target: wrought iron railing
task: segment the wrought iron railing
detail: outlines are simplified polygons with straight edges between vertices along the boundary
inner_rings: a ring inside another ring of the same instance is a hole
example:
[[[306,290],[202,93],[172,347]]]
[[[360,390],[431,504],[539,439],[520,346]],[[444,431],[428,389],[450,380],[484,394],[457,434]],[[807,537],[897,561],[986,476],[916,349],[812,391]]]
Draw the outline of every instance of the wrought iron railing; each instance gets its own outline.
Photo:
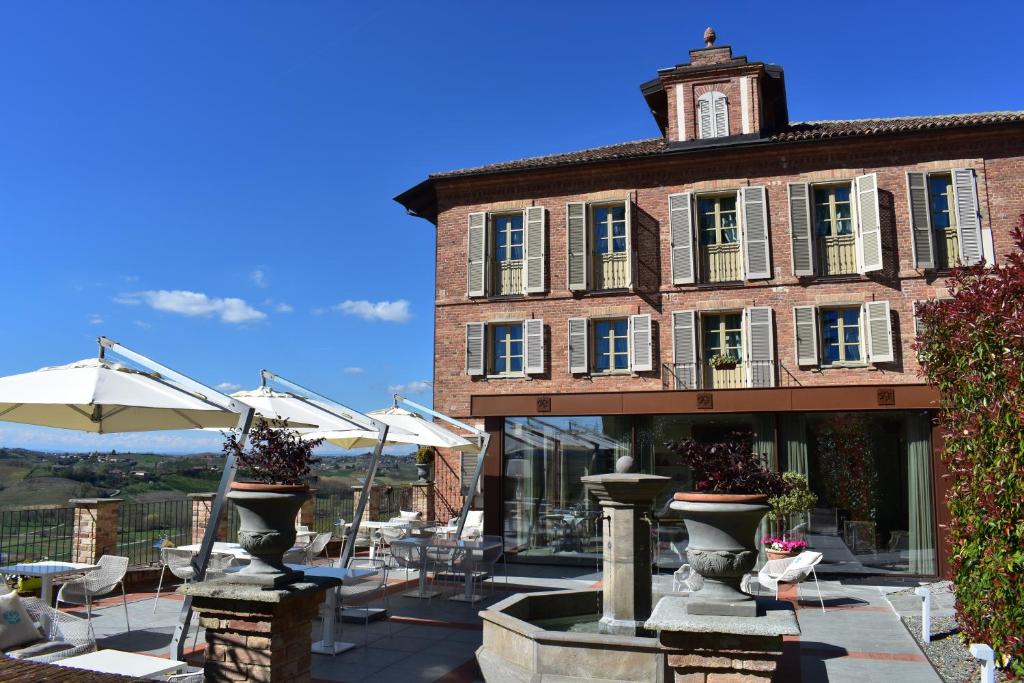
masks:
[[[0,510],[0,564],[10,564],[25,561],[33,561],[45,559],[60,561],[70,561],[72,557],[74,514],[74,508],[67,506],[34,506],[16,509]]]
[[[672,363],[663,364],[662,380],[664,390],[701,390],[747,388],[759,388],[781,386],[799,386],[800,382],[796,378],[780,361],[743,361],[727,367],[715,367],[706,362],[676,364]]]
[[[192,519],[192,502],[187,499],[175,499],[163,501],[132,503],[121,503],[118,510],[119,517],[116,554],[129,557],[130,566],[159,564],[160,559],[160,546],[164,540],[174,545],[190,544],[193,538]]]

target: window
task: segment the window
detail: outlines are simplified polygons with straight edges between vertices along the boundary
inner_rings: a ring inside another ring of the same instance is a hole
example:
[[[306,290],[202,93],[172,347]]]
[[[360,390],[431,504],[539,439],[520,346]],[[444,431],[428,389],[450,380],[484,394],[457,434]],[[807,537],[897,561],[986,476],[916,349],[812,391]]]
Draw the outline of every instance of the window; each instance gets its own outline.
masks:
[[[472,376],[509,377],[543,374],[545,370],[545,337],[543,320],[538,318],[517,322],[474,322],[466,324],[466,373]]]
[[[722,92],[713,91],[702,95],[696,100],[697,112],[696,116],[698,131],[698,139],[725,137],[729,135],[728,104],[726,96]]]
[[[608,372],[629,369],[628,320],[624,318],[611,320],[594,320],[594,372]]]
[[[538,206],[532,206],[520,211],[507,211],[499,213],[478,212],[469,214],[467,234],[467,296],[472,297],[503,296],[545,292],[545,278],[546,247],[545,230],[545,208]]]
[[[568,280],[568,288],[573,291],[623,289],[632,286],[631,203],[627,200],[589,204],[577,202],[567,204]]]
[[[704,332],[703,346],[704,356],[704,386],[708,388],[729,388],[745,386],[743,359],[743,315],[739,313],[725,313],[721,314],[701,315]],[[733,365],[729,365],[725,358],[732,359]],[[723,357],[720,361],[712,360],[718,357]]]
[[[814,186],[814,210],[815,232],[818,243],[819,271],[822,275],[843,275],[857,273],[856,238],[854,232],[850,184],[828,186]]]
[[[498,324],[490,326],[491,334],[490,338],[492,353],[491,375],[517,375],[523,372],[524,353],[523,346],[523,326],[520,322],[513,324]]]
[[[950,269],[959,263],[959,246],[957,216],[954,208],[954,197],[951,174],[930,174],[928,178],[928,193],[931,227],[934,232],[935,258],[935,267],[939,269]]]
[[[848,308],[826,309],[821,310],[822,340],[822,364],[826,366],[841,364],[862,362],[860,317],[862,312],[859,306]]]
[[[511,214],[499,214],[491,217],[491,231],[494,243],[492,249],[494,257],[492,292],[497,295],[510,295],[523,293],[524,247],[524,224],[522,211]]]
[[[673,311],[672,316],[672,357],[670,382],[677,389],[756,387],[775,387],[775,365],[774,317],[772,307],[756,306],[739,311],[699,313],[693,310]]]
[[[701,255],[701,279],[705,282],[730,282],[743,280],[743,274],[738,223],[737,198],[735,194],[721,196],[699,197],[697,201]]]

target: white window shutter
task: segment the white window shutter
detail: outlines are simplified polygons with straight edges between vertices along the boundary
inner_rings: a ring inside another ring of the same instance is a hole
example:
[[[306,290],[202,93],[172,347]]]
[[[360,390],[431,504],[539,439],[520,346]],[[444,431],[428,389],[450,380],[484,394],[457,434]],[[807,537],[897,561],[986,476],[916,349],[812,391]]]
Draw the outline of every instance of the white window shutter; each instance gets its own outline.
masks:
[[[527,293],[542,293],[546,290],[545,267],[546,261],[545,210],[542,206],[527,207],[524,213],[524,257],[524,288]]]
[[[728,103],[727,98],[724,94],[715,92],[712,98],[712,104],[714,120],[714,137],[725,137],[729,135],[728,111]]]
[[[482,212],[468,214],[468,236],[467,249],[468,271],[468,285],[467,292],[469,297],[481,297],[486,296],[487,246],[487,214]]]
[[[635,286],[635,267],[636,255],[634,250],[632,213],[632,202],[629,196],[624,201],[624,210],[627,262],[629,270],[627,281],[627,287],[631,288]]]
[[[669,195],[669,218],[672,280],[674,284],[691,284],[695,282],[693,221],[692,208],[692,194],[688,192]]]
[[[927,178],[927,174],[919,172],[907,172],[908,202],[911,226],[911,232],[914,267],[920,269],[931,269],[935,268],[933,232],[931,228],[930,211]]]
[[[485,333],[486,327],[485,323],[480,322],[466,323],[466,371],[468,375],[475,376],[483,375],[485,371]]]
[[[788,185],[790,227],[792,250],[792,261],[794,276],[814,276],[813,243],[813,225],[811,219],[810,196],[810,189],[808,183],[793,183]]]
[[[857,200],[857,213],[859,228],[858,241],[861,257],[862,272],[880,271],[883,266],[877,173],[866,174],[855,178],[855,188]]]
[[[794,311],[794,322],[796,341],[795,347],[796,353],[796,361],[798,366],[811,366],[819,364],[818,345],[817,339],[818,335],[817,329],[816,308],[812,306],[795,306]]]
[[[698,365],[697,332],[697,319],[696,312],[692,310],[672,312],[673,364],[677,379],[683,389],[696,389],[698,385],[699,369]]]
[[[478,462],[479,454],[474,453],[460,452],[460,495],[465,496],[470,495],[469,487],[472,482]],[[480,483],[478,480],[478,489],[473,495],[480,493],[479,488]]]
[[[975,175],[972,169],[957,168],[952,170],[952,182],[959,235],[960,255],[961,263],[966,266],[979,264],[983,257],[983,247],[981,231],[981,225]]]
[[[653,368],[652,329],[651,317],[648,313],[639,315],[630,315],[629,320],[629,355],[630,371],[635,372],[650,372]]]
[[[765,187],[761,186],[743,187],[740,192],[743,215],[743,239],[745,252],[746,279],[766,279],[771,277],[770,242],[768,231],[768,218]]]
[[[575,291],[582,291],[587,289],[587,276],[589,256],[588,252],[587,225],[587,208],[585,203],[576,202],[567,204],[567,228],[568,262],[567,266],[568,280],[568,289]]]
[[[589,349],[588,334],[588,318],[569,318],[568,323],[568,368],[570,374],[580,374],[589,372],[588,353]]]
[[[544,358],[545,354],[544,341],[544,328],[543,319],[526,319],[523,324],[523,337],[525,341],[524,354],[524,369],[527,374],[543,374],[545,370]]]
[[[698,99],[697,105],[698,139],[704,139],[714,137],[713,123],[712,104],[710,100],[706,95]]]
[[[748,375],[748,385],[752,387],[770,387],[775,386],[773,312],[771,307],[751,307],[745,310],[747,327],[746,332],[749,370]]]
[[[892,362],[894,357],[889,301],[873,301],[864,304],[862,315],[863,325],[866,330],[867,350],[869,362],[874,363]]]

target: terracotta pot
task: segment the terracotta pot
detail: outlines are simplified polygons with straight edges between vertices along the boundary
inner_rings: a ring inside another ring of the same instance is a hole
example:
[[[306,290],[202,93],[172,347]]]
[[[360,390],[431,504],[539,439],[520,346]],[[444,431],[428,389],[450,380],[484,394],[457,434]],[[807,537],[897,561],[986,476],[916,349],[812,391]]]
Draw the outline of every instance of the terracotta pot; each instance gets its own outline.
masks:
[[[765,554],[768,560],[779,560],[794,557],[800,553],[800,551],[790,551],[790,552],[765,549]]]
[[[674,494],[673,509],[681,512],[688,532],[687,559],[692,569],[705,579],[703,587],[691,594],[687,609],[692,614],[716,614],[732,616],[752,616],[757,612],[752,597],[739,590],[742,577],[754,568],[758,553],[755,537],[759,523],[769,510],[768,495],[740,494],[716,494],[681,492]]]
[[[283,554],[294,546],[296,538],[295,520],[301,505],[311,496],[307,485],[266,484],[247,482],[234,482],[227,496],[237,506],[240,522],[237,542],[252,556],[251,563],[232,577],[234,581],[269,587],[275,587],[295,582],[303,577],[302,573],[289,569],[283,562]]]

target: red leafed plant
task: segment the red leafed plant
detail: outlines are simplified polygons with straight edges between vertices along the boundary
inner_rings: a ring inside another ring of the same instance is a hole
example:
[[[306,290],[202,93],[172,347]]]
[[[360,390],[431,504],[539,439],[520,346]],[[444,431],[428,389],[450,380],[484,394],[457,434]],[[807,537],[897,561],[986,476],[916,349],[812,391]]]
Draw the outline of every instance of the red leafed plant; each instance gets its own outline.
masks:
[[[1008,675],[1016,679],[1024,677],[1024,528],[1024,214],[1011,234],[1017,249],[996,267],[974,266],[954,269],[949,288],[952,299],[931,302],[918,309],[921,325],[916,347],[926,378],[941,391],[940,423],[945,434],[944,462],[949,471],[950,489],[947,498],[950,514],[949,533],[958,622],[966,640],[989,644],[996,652]]]
[[[323,439],[302,439],[298,432],[288,429],[275,429],[270,427],[262,420],[258,420],[250,430],[248,436],[248,441],[244,447],[240,443],[238,437],[233,434],[229,435],[224,442],[223,451],[226,455],[232,453],[237,456],[247,474],[260,483],[298,485],[309,475],[311,466],[320,461],[312,455],[313,450],[322,443]]]
[[[702,493],[733,494],[756,494],[779,495],[787,492],[789,488],[780,475],[765,468],[758,456],[754,454],[754,436],[752,432],[732,432],[724,441],[716,443],[704,443],[689,439],[668,444],[669,448],[678,454],[680,462],[693,470],[695,491]]]

